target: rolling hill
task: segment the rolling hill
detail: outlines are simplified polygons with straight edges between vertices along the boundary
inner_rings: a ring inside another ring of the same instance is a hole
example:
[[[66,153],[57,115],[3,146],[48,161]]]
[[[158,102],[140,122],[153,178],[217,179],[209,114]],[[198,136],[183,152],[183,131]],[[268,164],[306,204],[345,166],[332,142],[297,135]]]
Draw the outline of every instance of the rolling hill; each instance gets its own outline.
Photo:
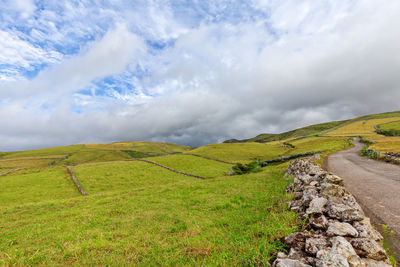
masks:
[[[323,123],[309,126],[282,133],[278,134],[261,134],[255,137],[241,140],[233,139],[227,140],[223,143],[232,143],[253,142],[264,143],[289,139],[300,137],[312,136],[320,134],[324,131],[332,129],[341,125],[344,125],[348,120],[344,121],[339,121]]]
[[[321,163],[326,155],[351,147],[347,139],[352,136],[361,136],[375,142],[376,149],[394,150],[400,147],[400,140],[396,137],[387,137],[376,133],[376,127],[396,127],[400,112],[362,116],[351,120],[312,125],[281,134],[261,135],[241,142],[214,144],[194,148],[166,143],[146,142],[119,142],[108,144],[84,144],[26,151],[0,152],[0,265],[156,265],[179,266],[218,265],[267,265],[282,248],[279,238],[296,231],[301,223],[294,212],[288,211],[286,203],[292,196],[284,191],[290,181],[282,178],[288,163],[275,163],[262,168],[258,172],[241,175],[228,175],[232,166],[237,163],[247,163],[259,160],[269,160],[312,151],[322,153]],[[67,168],[72,171],[78,183],[89,195],[82,196]]]
[[[400,111],[393,111],[395,112],[390,112],[366,115],[347,120],[323,123],[304,127],[290,131],[278,134],[261,134],[252,138],[240,140],[232,139],[224,141],[224,143],[250,143],[254,142],[270,144],[279,143],[283,145],[293,145],[301,139],[309,140],[313,137],[352,137],[359,136],[376,144],[371,147],[378,151],[387,152],[400,152],[400,144],[399,140],[400,132]]]

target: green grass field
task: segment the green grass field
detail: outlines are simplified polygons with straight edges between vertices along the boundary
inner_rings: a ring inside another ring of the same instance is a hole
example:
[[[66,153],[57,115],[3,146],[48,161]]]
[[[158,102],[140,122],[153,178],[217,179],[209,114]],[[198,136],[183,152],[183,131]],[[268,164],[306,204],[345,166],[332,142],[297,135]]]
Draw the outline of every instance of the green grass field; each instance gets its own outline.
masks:
[[[135,161],[126,162],[94,163],[75,166],[72,168],[76,175],[80,183],[88,193],[100,193],[110,191],[136,190],[145,187],[151,187],[155,185],[167,184],[182,180],[193,179],[193,178],[184,176],[159,167],[145,162]]]
[[[32,167],[43,167],[47,166],[51,163],[56,160],[61,159],[61,157],[41,158],[43,157],[23,157],[19,158],[14,158],[0,159],[0,168],[11,168]]]
[[[132,150],[142,152],[162,154],[179,153],[193,149],[188,146],[182,146],[174,144],[169,143],[149,142],[139,141],[134,142],[117,142],[109,144],[86,144],[85,147],[88,148],[100,149],[119,150]]]
[[[350,148],[352,145],[341,137],[310,137],[306,138],[302,138],[294,140],[288,142],[295,147],[289,151],[286,155],[291,155],[295,154],[304,153],[311,151],[317,152],[321,153],[322,157],[320,162],[322,165],[323,158],[328,155],[342,150]]]
[[[371,145],[370,148],[380,152],[391,152],[400,153],[400,137],[377,137],[369,139],[376,142],[376,144]]]
[[[330,132],[326,135],[333,136],[372,136],[376,135],[375,130],[376,132],[375,126],[386,123],[398,120],[400,119],[400,117],[388,117],[390,118],[385,118],[373,119],[358,121],[354,122]]]
[[[111,150],[89,149],[84,149],[73,154],[69,157],[68,158],[57,163],[59,165],[69,165],[81,163],[94,162],[114,161],[130,159],[131,157],[127,154],[123,152],[115,150]]]
[[[313,125],[301,128],[286,132],[272,135],[268,134],[262,134],[247,140],[250,142],[262,142],[262,143],[274,141],[286,140],[291,139],[295,139],[299,137],[305,137],[309,136],[318,135],[326,131],[343,125],[349,121],[333,121],[335,122],[330,122]]]
[[[156,157],[150,159],[150,160],[174,169],[184,172],[200,176],[207,178],[212,178],[225,175],[229,172],[229,168],[233,165],[223,163],[194,156],[188,155],[172,155],[168,156]]]
[[[71,146],[57,147],[42,149],[33,150],[25,151],[21,151],[4,153],[2,157],[4,159],[11,158],[32,157],[62,157],[68,154],[74,153],[79,151],[83,149],[85,145],[73,145]]]
[[[267,143],[254,142],[213,144],[197,148],[193,148],[165,143],[137,142],[120,142],[108,144],[86,144],[26,151],[0,153],[0,174],[21,167],[26,168],[0,177],[0,265],[55,265],[190,266],[266,266],[282,247],[279,238],[295,231],[300,223],[295,213],[289,212],[286,203],[292,197],[284,192],[290,181],[282,178],[288,163],[276,164],[263,168],[261,172],[242,175],[228,176],[230,165],[219,161],[246,163],[256,160],[267,160],[312,151],[321,151],[323,156],[350,147],[345,135],[320,136],[326,131],[327,123],[314,127],[305,127],[304,134],[292,135],[285,139]],[[207,178],[203,180],[176,173],[149,163],[133,159],[146,157],[150,160],[176,170]],[[70,165],[78,181],[90,196],[81,196],[64,165]],[[376,135],[370,136],[379,139],[375,146],[384,144],[392,148],[397,139]],[[382,123],[382,119],[371,118],[364,125],[362,120],[346,126],[362,123],[362,127],[374,128],[375,120]],[[343,131],[338,123],[334,122],[331,129]]]
[[[325,134],[328,136],[346,137],[355,136],[361,136],[365,139],[375,142],[376,144],[371,145],[370,148],[380,152],[391,152],[400,153],[400,141],[398,137],[386,136],[382,135],[380,130],[388,131],[391,135],[396,135],[395,133],[400,131],[400,112],[395,112],[393,113],[389,113],[372,115],[364,116],[354,120],[350,123],[342,127],[337,128]]]
[[[392,129],[396,130],[400,130],[400,118],[399,116],[399,120],[387,123],[386,123],[379,125],[379,128],[383,130],[392,130]]]
[[[71,155],[57,164],[85,163],[72,167],[79,182],[90,195],[85,197],[80,195],[64,167],[55,165],[38,168],[29,168],[4,176],[0,176],[0,222],[2,233],[0,237],[0,265],[32,265],[36,264],[57,265],[162,265],[175,266],[198,265],[245,265],[266,264],[282,246],[277,239],[295,230],[298,222],[294,213],[287,211],[286,201],[291,197],[284,192],[288,182],[282,178],[287,164],[265,168],[260,173],[237,176],[226,176],[232,165],[185,154],[175,154],[149,158],[153,161],[177,170],[206,177],[207,181],[181,175],[148,163],[137,161],[114,161],[130,155],[120,151],[121,147],[105,150],[103,145],[97,148],[81,145],[70,149],[63,148],[10,153],[5,160],[21,161],[20,166],[29,158]],[[216,159],[236,159],[248,161],[254,158],[275,158],[289,149],[284,145],[250,144],[224,144],[197,148]],[[214,153],[206,153],[210,148]],[[95,162],[107,160],[111,162]]]
[[[0,222],[2,233],[0,237],[0,264],[27,265],[43,264],[50,265],[137,265],[146,266],[153,265],[176,266],[199,265],[253,265],[266,264],[281,246],[277,239],[295,230],[297,222],[295,213],[287,212],[285,187],[289,182],[281,179],[286,165],[267,168],[261,173],[228,177],[224,176],[205,181],[182,176],[168,175],[153,175],[152,180],[131,176],[136,182],[120,183],[124,178],[115,181],[115,173],[108,181],[110,186],[116,182],[118,186],[109,188],[109,192],[83,197],[72,194],[59,196],[60,188],[48,188],[55,199],[35,202],[33,195],[25,205],[19,199],[15,199],[15,205],[11,205],[12,199],[8,199],[8,207],[0,209]],[[86,185],[82,175],[90,169],[76,169],[78,178]],[[98,165],[97,164],[73,167],[78,168]],[[123,168],[130,169],[132,166],[120,166],[119,170]]]
[[[240,163],[245,163],[259,159],[266,160],[278,157],[283,154],[287,151],[287,147],[280,145],[275,145],[256,143],[224,143],[222,144],[214,144],[208,145],[192,150],[186,153],[192,154],[199,155],[214,159],[222,160],[227,162]]]
[[[267,143],[232,143],[214,144],[205,146],[192,150],[186,153],[200,155],[213,159],[217,159],[234,163],[246,163],[257,160],[268,160],[285,156],[308,152],[312,151],[327,154],[342,150],[350,147],[349,143],[345,141],[345,138],[341,137],[300,137],[302,138],[278,141]],[[288,146],[287,141],[295,147],[293,148]]]
[[[4,206],[10,206],[29,205],[37,203],[57,200],[80,196],[68,174],[66,172],[64,167],[54,167],[52,168],[35,168],[23,170],[4,176],[0,176],[0,209]]]
[[[299,142],[305,144],[297,145],[295,150],[290,149],[283,154],[287,155],[292,154],[296,151],[303,152],[316,146],[313,142],[318,142],[318,137],[336,137],[341,139],[356,136],[362,136],[364,139],[379,142],[372,147],[382,152],[398,152],[400,149],[400,144],[397,139],[390,136],[400,136],[400,111],[372,114],[359,117],[350,120],[329,122],[313,125],[278,134],[261,134],[255,137],[243,140],[230,139],[225,142],[230,143],[242,143],[257,142],[266,143],[270,145],[283,145],[286,143],[294,144]],[[318,147],[322,150],[334,152],[336,145],[332,143],[333,139],[325,139]],[[377,129],[385,130],[387,137],[377,133]],[[307,140],[315,140],[310,142]],[[304,143],[309,143],[309,146]]]

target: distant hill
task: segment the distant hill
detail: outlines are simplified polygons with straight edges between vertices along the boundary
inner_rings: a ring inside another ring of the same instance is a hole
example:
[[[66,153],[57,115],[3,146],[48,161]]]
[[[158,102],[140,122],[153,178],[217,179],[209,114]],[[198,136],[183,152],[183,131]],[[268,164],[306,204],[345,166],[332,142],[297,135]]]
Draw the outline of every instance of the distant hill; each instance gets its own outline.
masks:
[[[224,141],[224,143],[235,143],[252,142],[265,143],[275,141],[285,140],[286,139],[300,137],[316,135],[320,134],[325,131],[329,130],[342,125],[346,124],[349,120],[342,121],[337,121],[324,123],[308,126],[285,132],[278,134],[269,134],[267,133],[258,135],[252,138],[240,140],[232,139]]]
[[[100,144],[96,143],[65,146],[31,150],[24,151],[4,152],[0,152],[0,169],[5,168],[32,167],[32,166],[41,167],[56,165],[67,165],[81,163],[108,161],[114,161],[165,155],[181,153],[193,149],[192,147],[179,145],[168,143],[140,141],[132,142],[118,142],[107,144]]]
[[[223,142],[224,143],[240,143],[251,142],[266,143],[274,141],[279,141],[289,139],[297,138],[301,137],[314,136],[326,133],[334,130],[340,127],[359,121],[375,119],[379,119],[389,117],[395,117],[400,116],[400,111],[393,111],[395,112],[390,112],[375,114],[366,115],[359,117],[347,120],[339,121],[335,121],[318,124],[308,126],[285,132],[277,134],[265,133],[256,136],[252,138],[239,140],[237,139],[230,139]]]

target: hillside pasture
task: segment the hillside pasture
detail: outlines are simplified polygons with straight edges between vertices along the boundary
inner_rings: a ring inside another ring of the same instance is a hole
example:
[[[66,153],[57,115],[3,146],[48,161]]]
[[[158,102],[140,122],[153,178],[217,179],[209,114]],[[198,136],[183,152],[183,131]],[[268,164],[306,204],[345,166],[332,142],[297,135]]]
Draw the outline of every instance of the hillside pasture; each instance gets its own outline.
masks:
[[[68,183],[53,191],[58,193],[52,196],[52,201],[40,194],[32,194],[25,182],[31,179],[27,177],[18,182],[25,190],[19,195],[29,202],[25,205],[20,204],[0,209],[0,223],[2,231],[0,238],[0,265],[89,265],[152,266],[156,265],[171,266],[207,266],[211,265],[224,266],[243,266],[266,265],[276,252],[282,248],[278,239],[296,230],[297,223],[296,214],[287,210],[288,195],[284,192],[289,181],[282,179],[287,164],[265,168],[259,173],[239,176],[219,177],[208,180],[200,180],[178,175],[160,168],[159,172],[151,165],[141,162],[116,162],[107,164],[87,164],[73,167],[79,180],[92,195],[85,197],[75,197],[76,191],[65,193],[59,189],[72,188]],[[41,183],[58,185],[60,181],[52,180],[53,174],[33,187],[39,190]],[[57,174],[57,178],[63,171],[60,167],[51,167]],[[95,194],[99,190],[108,191],[101,194]],[[152,173],[151,177],[145,173]]]
[[[157,157],[151,158],[150,160],[171,168],[184,172],[200,176],[207,178],[212,178],[225,175],[229,172],[229,168],[233,165],[219,162],[198,157],[189,155],[183,155],[173,155]]]
[[[0,265],[92,265],[151,266],[157,265],[174,266],[267,266],[269,261],[282,247],[279,238],[295,231],[299,223],[297,215],[287,209],[287,201],[292,197],[284,191],[290,181],[282,178],[288,163],[276,164],[262,168],[261,172],[227,177],[231,164],[222,163],[211,159],[246,163],[257,159],[264,160],[273,159],[292,154],[323,150],[327,153],[342,149],[349,144],[341,137],[309,137],[291,140],[289,145],[282,141],[272,144],[250,143],[214,144],[194,149],[144,142],[133,147],[124,142],[107,147],[95,144],[81,145],[66,149],[38,151],[20,154],[25,157],[2,158],[0,161],[26,161],[23,159],[46,157],[59,160],[55,165],[39,168],[29,168],[0,177],[0,222],[2,233],[0,237]],[[164,153],[169,155],[148,158],[152,161],[180,171],[206,177],[206,180],[185,176],[146,162],[135,160],[125,161],[133,156],[125,150],[136,152],[140,150],[144,153]],[[70,164],[77,179],[89,196],[81,196],[66,170],[63,164]],[[192,153],[206,158],[190,155]]]
[[[139,161],[130,161],[126,162],[93,163],[74,166],[72,168],[79,182],[87,193],[92,194],[101,193],[111,191],[138,190],[144,187],[148,187],[149,188],[155,185],[166,184],[183,180],[191,180],[196,178],[187,177],[148,163]]]
[[[103,144],[101,143],[91,143],[85,144],[85,148],[91,149],[110,150],[128,150],[132,149],[132,142],[120,142],[118,143]]]
[[[12,158],[0,159],[0,168],[14,168],[35,167],[44,167],[57,160],[61,159],[62,158],[58,156],[60,155],[55,155],[51,157],[44,157],[46,158],[40,157],[30,157]]]
[[[344,125],[348,121],[334,121],[330,122],[312,125],[301,128],[286,132],[278,134],[262,134],[255,137],[247,140],[249,142],[259,142],[263,143],[275,141],[286,140],[290,140],[295,139],[301,137],[306,137],[318,135],[323,133],[328,130]]]
[[[3,159],[12,158],[33,157],[62,157],[72,153],[74,153],[83,149],[85,145],[72,145],[70,146],[56,147],[41,149],[23,151],[11,152],[6,152],[2,157]]]
[[[80,195],[70,178],[63,167],[54,167],[50,168],[34,168],[21,170],[5,176],[0,176],[0,206],[9,206],[16,205],[16,206],[41,202],[52,201],[74,197],[79,197]]]
[[[357,121],[349,124],[327,133],[326,135],[331,136],[370,136],[372,137],[378,135],[374,132],[376,131],[375,126],[386,123],[391,122],[398,120],[400,120],[400,117],[388,117],[390,118],[373,119]]]
[[[377,133],[386,136],[400,136],[400,120],[392,122],[391,122],[379,125],[378,126]]]
[[[394,117],[400,117],[400,111],[392,111],[394,112],[389,112],[374,114],[367,115],[357,118],[353,119],[356,120],[361,120],[378,119]]]
[[[86,148],[102,149],[119,150],[132,150],[142,152],[162,154],[179,153],[192,149],[191,147],[178,145],[169,143],[152,142],[142,141],[137,141],[133,142],[118,142],[107,144],[86,144]]]
[[[70,165],[82,163],[95,162],[99,162],[114,161],[130,159],[131,158],[128,154],[121,151],[113,150],[88,149],[84,149],[82,150],[77,152],[68,157],[68,158],[57,163],[59,165]]]
[[[374,145],[369,146],[370,148],[383,153],[388,152],[400,153],[400,137],[376,137],[374,138],[369,139],[378,143],[372,144]]]
[[[290,144],[296,147],[287,154],[295,154],[308,152],[310,151],[328,153],[333,153],[350,147],[349,142],[345,141],[345,138],[341,137],[308,137],[290,141]]]
[[[42,167],[53,164],[60,165],[66,165],[90,162],[114,161],[130,159],[137,157],[142,157],[180,153],[192,149],[191,147],[172,144],[168,143],[146,142],[118,142],[109,144],[87,144],[66,146],[40,149],[24,151],[8,152],[0,152],[0,168],[36,167]]]
[[[199,155],[210,158],[234,163],[247,163],[258,159],[262,160],[266,160],[278,157],[286,152],[288,148],[280,144],[276,145],[265,144],[259,143],[224,143],[220,144],[215,144],[207,145],[190,151],[187,153],[192,154]]]
[[[386,123],[379,125],[379,128],[383,130],[392,130],[392,129],[396,130],[400,130],[400,118],[399,116],[399,120],[387,123]]]

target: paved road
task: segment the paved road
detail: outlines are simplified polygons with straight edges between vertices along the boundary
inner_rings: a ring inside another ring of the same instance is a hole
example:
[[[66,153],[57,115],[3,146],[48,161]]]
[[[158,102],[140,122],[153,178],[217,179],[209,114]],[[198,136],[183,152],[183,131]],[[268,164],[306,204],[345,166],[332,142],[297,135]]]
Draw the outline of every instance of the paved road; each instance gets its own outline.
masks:
[[[397,233],[393,246],[397,253],[398,259],[400,255],[400,166],[374,160],[365,158],[358,155],[363,146],[358,139],[354,141],[355,147],[344,151],[339,152],[328,157],[325,163],[325,168],[330,171],[343,178],[345,183],[345,187],[355,196],[363,208],[366,214],[377,227],[378,231],[382,229],[381,224],[386,224]]]

